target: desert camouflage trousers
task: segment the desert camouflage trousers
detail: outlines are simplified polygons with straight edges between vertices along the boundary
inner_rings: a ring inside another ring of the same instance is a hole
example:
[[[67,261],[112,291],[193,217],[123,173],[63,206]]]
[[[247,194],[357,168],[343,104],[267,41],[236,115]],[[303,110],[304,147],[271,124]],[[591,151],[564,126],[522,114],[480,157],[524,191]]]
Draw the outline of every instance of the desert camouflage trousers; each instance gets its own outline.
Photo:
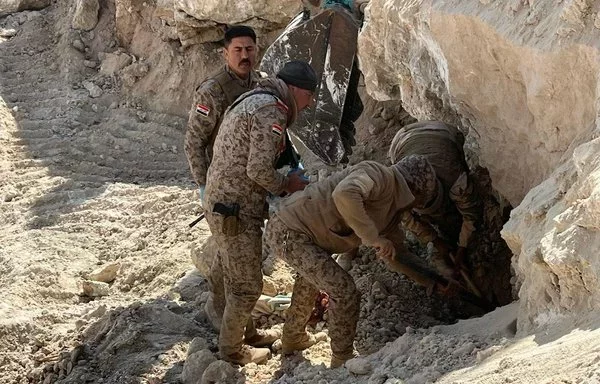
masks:
[[[283,337],[290,341],[300,340],[305,333],[305,327],[311,315],[316,297],[320,290],[326,291],[330,297],[328,326],[332,352],[336,354],[344,354],[352,351],[359,313],[360,300],[361,296],[351,276],[338,265],[328,252],[319,247],[306,235],[289,229],[275,214],[267,224],[264,236],[264,241],[270,248],[284,259],[297,273],[290,307],[287,311],[286,321],[283,330]]]
[[[215,309],[218,314],[223,313],[219,337],[219,347],[221,354],[232,354],[237,352],[241,349],[244,337],[250,337],[257,333],[250,314],[262,292],[262,235],[260,219],[243,219],[240,224],[241,232],[234,236],[228,236],[222,233],[223,216],[207,211],[207,220],[213,236],[217,244],[217,253],[213,261],[209,278]]]

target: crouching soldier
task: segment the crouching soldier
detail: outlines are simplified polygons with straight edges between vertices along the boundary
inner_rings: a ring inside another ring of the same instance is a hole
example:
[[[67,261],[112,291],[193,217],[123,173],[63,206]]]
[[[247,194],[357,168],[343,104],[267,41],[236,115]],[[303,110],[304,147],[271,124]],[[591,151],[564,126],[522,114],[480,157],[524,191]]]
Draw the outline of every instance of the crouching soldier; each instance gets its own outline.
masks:
[[[453,275],[456,277],[466,255],[466,250],[473,238],[474,233],[481,218],[481,208],[470,177],[463,150],[464,140],[462,133],[455,128],[438,121],[426,121],[408,125],[400,129],[393,139],[388,155],[393,164],[406,156],[421,155],[425,157],[435,170],[436,180],[439,186],[438,192],[430,204],[424,207],[414,207],[409,214],[405,215],[403,221],[405,228],[412,232],[424,244],[432,242],[436,250],[432,260],[439,272],[448,278]],[[456,257],[453,263],[449,258],[451,251]],[[451,270],[452,263],[457,270]]]
[[[329,331],[332,353],[331,368],[339,367],[356,354],[353,345],[359,313],[360,295],[351,276],[330,256],[334,253],[342,253],[355,248],[362,244],[375,247],[379,258],[388,259],[405,256],[404,235],[399,225],[403,214],[413,208],[424,208],[437,193],[438,183],[433,169],[423,156],[409,156],[391,167],[370,161],[365,161],[309,186],[304,190],[283,201],[268,223],[263,241],[297,271],[291,305],[288,310],[282,337],[282,353],[287,354],[310,347],[317,340],[304,329],[311,314],[315,297],[321,289],[329,294]]]

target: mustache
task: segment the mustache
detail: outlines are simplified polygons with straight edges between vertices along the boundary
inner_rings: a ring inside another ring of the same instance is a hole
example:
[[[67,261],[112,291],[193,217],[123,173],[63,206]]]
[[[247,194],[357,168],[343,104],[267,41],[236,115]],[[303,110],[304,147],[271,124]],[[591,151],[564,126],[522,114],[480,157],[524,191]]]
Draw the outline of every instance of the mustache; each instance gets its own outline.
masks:
[[[239,64],[242,65],[240,64],[246,63],[250,65],[251,63],[249,59],[244,59],[242,60],[241,60]]]

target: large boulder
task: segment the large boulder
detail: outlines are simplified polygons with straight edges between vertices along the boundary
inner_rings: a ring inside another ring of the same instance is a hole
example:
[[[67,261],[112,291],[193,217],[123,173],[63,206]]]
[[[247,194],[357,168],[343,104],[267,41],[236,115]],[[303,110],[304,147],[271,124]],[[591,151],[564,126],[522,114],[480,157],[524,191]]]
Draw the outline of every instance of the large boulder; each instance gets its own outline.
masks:
[[[2,0],[0,3],[0,17],[16,12],[27,10],[37,10],[42,9],[50,5],[51,0]]]
[[[576,148],[571,158],[554,172],[551,177],[530,191],[521,204],[511,214],[511,218],[502,231],[503,236],[516,254],[515,265],[519,279],[520,308],[518,322],[518,327],[523,333],[547,326],[556,320],[571,315],[578,318],[583,313],[600,309],[600,203],[600,139],[595,139]]]
[[[358,40],[359,57],[368,93],[378,100],[400,100],[407,111],[418,119],[439,119],[459,126],[467,135],[467,150],[474,160],[488,169],[495,189],[516,208],[502,234],[513,251],[521,306],[519,324],[520,330],[531,330],[561,315],[600,309],[600,261],[596,251],[600,242],[600,207],[597,202],[600,184],[598,156],[600,143],[592,140],[599,128],[600,17],[590,1],[524,1],[456,0],[428,1],[372,0],[367,11],[367,20]]]
[[[457,124],[466,130],[482,165],[489,169],[495,188],[516,207],[530,189],[546,179],[555,168],[564,161],[564,156],[586,137],[595,125],[597,115],[600,32],[594,25],[596,15],[590,12],[585,1],[523,1],[495,2],[487,0],[456,0],[434,1],[372,0],[368,12],[368,20],[358,40],[359,55],[368,93],[380,100],[401,99],[405,109],[420,120],[433,118]]]
[[[262,29],[264,28],[273,30],[285,26],[290,19],[301,10],[301,1],[297,0],[270,0],[248,1],[226,0],[206,0],[202,1],[190,0],[173,0],[174,8],[183,12],[199,20],[210,20],[222,24],[244,24],[253,26]]]

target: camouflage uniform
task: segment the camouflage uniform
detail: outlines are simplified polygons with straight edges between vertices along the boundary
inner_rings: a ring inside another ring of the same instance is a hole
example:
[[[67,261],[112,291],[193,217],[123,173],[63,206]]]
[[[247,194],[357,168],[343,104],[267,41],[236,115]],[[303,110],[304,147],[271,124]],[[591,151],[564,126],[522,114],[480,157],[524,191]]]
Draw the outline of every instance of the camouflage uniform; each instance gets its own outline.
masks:
[[[280,196],[287,186],[288,178],[274,170],[274,165],[279,155],[285,148],[285,130],[296,119],[296,104],[285,83],[278,79],[266,79],[261,81],[257,89],[226,113],[214,144],[214,156],[208,172],[205,199],[207,209],[206,218],[219,247],[217,262],[213,264],[212,276],[217,276],[219,272],[213,270],[221,267],[225,287],[226,303],[221,326],[219,345],[222,354],[231,354],[240,351],[246,325],[252,327],[251,312],[262,291],[261,254],[261,229],[264,206],[267,192]],[[225,234],[223,230],[224,217],[212,210],[217,202],[230,206],[235,203],[240,204],[238,234]],[[246,328],[246,338],[251,330]],[[267,90],[272,94],[259,93]]]
[[[433,167],[439,181],[441,193],[437,194],[426,208],[412,210],[411,214],[405,215],[404,222],[405,227],[415,234],[422,242],[426,243],[432,241],[438,237],[438,232],[435,228],[439,229],[439,236],[457,245],[466,248],[472,236],[481,217],[481,210],[478,197],[468,173],[469,169],[466,163],[463,150],[464,136],[455,128],[436,121],[428,121],[411,124],[404,127],[397,133],[392,142],[389,152],[390,160],[394,163],[407,156],[418,154],[424,156]]]
[[[189,116],[184,147],[192,176],[196,183],[201,186],[206,184],[206,173],[212,157],[213,145],[220,125],[226,110],[240,95],[255,88],[260,78],[259,72],[251,72],[247,80],[240,78],[226,65],[210,76],[198,86],[195,92],[194,101]],[[213,273],[209,274],[208,279],[213,294],[210,300],[218,318],[223,313],[225,302],[223,279],[219,262],[217,257],[213,255],[213,262],[218,264],[212,269]]]
[[[244,80],[239,77],[226,65],[206,80],[196,89],[193,105],[190,112],[184,146],[192,175],[198,185],[206,185],[206,174],[212,155],[212,147],[225,111],[240,95],[255,88],[260,77],[259,72],[251,72],[249,78]]]
[[[305,336],[305,327],[311,315],[315,299],[320,289],[326,291],[335,304],[330,306],[329,310],[331,315],[328,322],[329,334],[331,341],[331,348],[334,353],[345,353],[353,349],[354,336],[356,331],[361,296],[351,276],[332,258],[330,253],[318,246],[305,234],[291,230],[275,215],[269,220],[264,240],[278,254],[297,272],[295,279],[291,305],[286,314],[286,319],[283,331],[287,341],[299,341]]]
[[[264,237],[265,244],[286,260],[297,272],[291,306],[288,311],[283,333],[283,341],[293,343],[304,337],[306,324],[310,316],[315,297],[319,289],[325,290],[330,296],[330,308],[329,331],[333,356],[347,356],[351,353],[359,314],[360,295],[351,276],[329,256],[333,253],[342,253],[357,247],[361,244],[372,245],[382,236],[394,243],[398,256],[403,258],[408,255],[404,246],[404,236],[399,226],[403,213],[408,210],[418,201],[427,201],[436,189],[435,175],[430,165],[428,170],[420,165],[429,165],[422,158],[410,157],[399,165],[390,167],[371,161],[364,161],[309,186],[281,202],[279,208],[268,222]],[[422,173],[414,177],[405,171],[406,167],[417,167]],[[412,183],[405,181],[404,173]]]

